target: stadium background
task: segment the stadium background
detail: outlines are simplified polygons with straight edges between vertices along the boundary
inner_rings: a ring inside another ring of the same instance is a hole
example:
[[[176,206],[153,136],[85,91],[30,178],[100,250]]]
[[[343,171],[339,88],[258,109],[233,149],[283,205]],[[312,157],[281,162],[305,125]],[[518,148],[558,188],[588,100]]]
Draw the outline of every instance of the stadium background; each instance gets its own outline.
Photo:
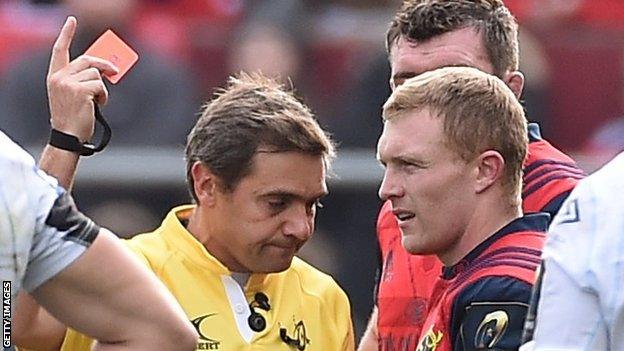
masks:
[[[371,308],[377,256],[374,230],[376,213],[380,205],[376,195],[382,172],[374,158],[376,139],[381,130],[380,107],[389,93],[387,61],[383,45],[385,31],[399,0],[387,0],[0,0],[0,127],[36,156],[41,150],[48,133],[45,96],[45,74],[50,47],[66,14],[78,15],[79,30],[74,56],[80,53],[106,27],[113,27],[141,56],[138,64],[118,86],[109,86],[111,103],[102,110],[113,127],[113,139],[105,153],[82,160],[74,191],[79,207],[101,224],[124,236],[153,229],[170,207],[187,202],[183,153],[184,137],[192,125],[200,106],[229,75],[242,69],[289,76],[301,98],[313,108],[322,124],[334,135],[340,146],[328,197],[317,219],[317,233],[300,254],[335,277],[351,297],[357,334],[361,335]],[[541,123],[543,134],[556,146],[574,155],[585,170],[591,172],[624,147],[624,0],[507,0],[507,4],[521,23],[521,68],[527,79],[524,97],[530,119]]]

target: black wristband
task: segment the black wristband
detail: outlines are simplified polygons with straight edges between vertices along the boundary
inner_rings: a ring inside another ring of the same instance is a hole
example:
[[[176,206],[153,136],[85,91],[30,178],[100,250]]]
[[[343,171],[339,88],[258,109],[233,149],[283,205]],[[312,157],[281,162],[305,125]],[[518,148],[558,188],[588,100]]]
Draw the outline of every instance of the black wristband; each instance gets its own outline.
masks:
[[[104,128],[102,139],[97,147],[91,143],[81,143],[77,137],[54,129],[51,130],[49,142],[48,143],[52,146],[65,150],[77,153],[82,156],[89,156],[104,149],[110,140],[112,132],[110,127],[101,114],[97,104],[95,104],[95,117],[97,122],[101,123]]]
[[[76,136],[64,133],[55,129],[51,129],[50,138],[48,143],[52,146],[65,150],[77,153],[82,156],[89,156],[95,154],[95,145],[88,143],[81,143]]]

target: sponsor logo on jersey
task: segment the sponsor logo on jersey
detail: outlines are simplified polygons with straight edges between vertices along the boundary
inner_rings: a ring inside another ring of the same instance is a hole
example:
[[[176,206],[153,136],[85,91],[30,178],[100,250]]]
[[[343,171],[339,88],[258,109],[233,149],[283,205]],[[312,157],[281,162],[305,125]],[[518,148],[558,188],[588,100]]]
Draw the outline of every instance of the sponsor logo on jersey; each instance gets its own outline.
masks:
[[[298,351],[303,351],[307,348],[305,347],[310,344],[310,339],[307,338],[306,328],[302,319],[297,322],[296,323],[293,315],[293,322],[294,326],[291,330],[289,334],[287,329],[281,325],[280,330],[280,337],[283,342],[289,345],[295,347]]]
[[[221,342],[213,338],[209,338],[201,328],[203,322],[208,318],[215,316],[218,313],[205,314],[207,315],[200,316],[190,321],[195,328],[199,335],[199,340],[197,346],[197,350],[219,350]]]
[[[482,321],[477,329],[475,336],[474,344],[477,349],[490,349],[494,348],[505,332],[509,323],[509,318],[506,312],[501,310],[498,310],[487,314]]]
[[[434,331],[432,326],[421,340],[419,345],[416,351],[435,351],[442,340],[444,334],[440,331]]]

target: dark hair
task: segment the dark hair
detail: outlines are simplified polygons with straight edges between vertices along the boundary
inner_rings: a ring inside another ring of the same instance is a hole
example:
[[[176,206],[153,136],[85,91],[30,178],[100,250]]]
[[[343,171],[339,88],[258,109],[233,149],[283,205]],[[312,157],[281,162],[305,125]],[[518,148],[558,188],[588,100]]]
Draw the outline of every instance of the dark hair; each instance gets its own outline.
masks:
[[[472,27],[482,34],[486,50],[494,69],[494,74],[500,77],[508,70],[513,71],[518,69],[519,54],[518,43],[518,26],[515,19],[501,0],[406,0],[396,14],[386,34],[386,46],[388,55],[401,36],[412,41],[426,41],[442,34],[460,29]]]
[[[232,191],[243,177],[250,174],[254,155],[260,147],[271,152],[297,151],[308,154],[322,156],[328,169],[335,154],[334,145],[327,133],[321,129],[309,108],[299,101],[292,92],[276,81],[257,73],[251,74],[241,73],[236,76],[230,77],[226,87],[216,93],[216,97],[204,105],[201,115],[188,137],[186,147],[187,181],[191,195],[197,201],[191,171],[193,164],[197,161],[204,163],[218,178],[224,191]]]

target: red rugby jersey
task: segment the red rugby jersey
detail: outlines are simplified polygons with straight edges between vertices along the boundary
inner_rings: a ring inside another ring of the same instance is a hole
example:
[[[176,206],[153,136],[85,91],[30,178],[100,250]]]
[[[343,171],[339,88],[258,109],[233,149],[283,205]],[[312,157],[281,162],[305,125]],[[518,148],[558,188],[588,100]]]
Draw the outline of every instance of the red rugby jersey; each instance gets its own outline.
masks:
[[[378,310],[378,320],[379,350],[384,351],[415,349],[426,314],[426,307],[436,280],[442,270],[442,263],[434,256],[409,255],[401,245],[401,234],[395,217],[392,212],[391,202],[387,201],[380,211],[377,223],[377,233],[381,256],[381,265],[376,288],[376,303]],[[552,218],[576,184],[585,174],[572,159],[541,138],[539,126],[531,122],[528,127],[529,142],[528,153],[523,172],[524,185],[522,195],[524,212],[528,213],[541,211],[550,213]]]
[[[545,233],[548,223],[548,217],[543,214],[531,214],[513,221],[478,246],[456,265],[444,268],[443,274],[436,280],[426,319],[423,325],[417,351],[433,350],[440,351],[490,349],[517,349],[520,345],[522,332],[537,268],[540,262],[541,251],[545,240]]]

